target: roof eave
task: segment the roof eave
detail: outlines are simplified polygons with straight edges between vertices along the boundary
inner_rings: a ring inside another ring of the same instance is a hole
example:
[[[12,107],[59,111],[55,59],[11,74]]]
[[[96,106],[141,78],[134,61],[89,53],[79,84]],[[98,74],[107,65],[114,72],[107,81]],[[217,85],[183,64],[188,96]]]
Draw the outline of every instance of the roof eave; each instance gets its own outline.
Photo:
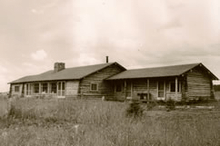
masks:
[[[110,80],[108,81],[113,80],[123,80],[136,79],[147,79],[158,78],[162,78],[173,77],[177,77],[182,75],[181,73],[180,75],[176,75],[164,76],[150,77],[137,77],[127,78],[123,78],[109,79],[104,79],[106,80]]]
[[[207,68],[201,63],[198,63],[198,64],[188,70],[181,74],[181,75],[185,75],[186,74],[191,70],[196,67],[199,66],[203,67],[208,73],[209,74],[211,75],[213,81],[214,80],[219,80],[217,76],[216,76]]]
[[[34,80],[30,81],[16,82],[10,82],[7,84],[21,84],[26,83],[39,82],[48,82],[59,81],[63,81],[76,80],[80,80],[83,78],[73,78],[71,79],[59,79],[45,80]]]
[[[100,68],[100,69],[90,73],[80,78],[81,79],[82,79],[93,74],[98,72],[112,65],[117,65],[123,69],[124,71],[128,69],[125,68],[121,65],[116,62],[112,62],[114,63],[108,63],[110,64],[102,68]]]

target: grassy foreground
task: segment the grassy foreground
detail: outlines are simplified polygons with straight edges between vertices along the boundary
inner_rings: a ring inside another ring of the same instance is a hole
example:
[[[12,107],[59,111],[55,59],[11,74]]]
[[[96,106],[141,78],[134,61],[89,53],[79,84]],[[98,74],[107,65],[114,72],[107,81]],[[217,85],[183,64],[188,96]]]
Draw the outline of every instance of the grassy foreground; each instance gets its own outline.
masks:
[[[144,111],[144,114],[142,118],[126,118],[126,110],[129,105],[128,103],[92,100],[77,100],[63,99],[59,100],[55,99],[20,99],[12,102],[11,109],[6,116],[0,116],[0,145],[5,146],[9,145],[12,146],[68,146],[138,146],[186,146],[211,145],[215,146],[220,145],[220,110],[201,110],[197,111],[191,110],[178,110],[167,112],[164,110],[158,110]],[[0,99],[0,113],[4,113],[7,108],[7,99]]]

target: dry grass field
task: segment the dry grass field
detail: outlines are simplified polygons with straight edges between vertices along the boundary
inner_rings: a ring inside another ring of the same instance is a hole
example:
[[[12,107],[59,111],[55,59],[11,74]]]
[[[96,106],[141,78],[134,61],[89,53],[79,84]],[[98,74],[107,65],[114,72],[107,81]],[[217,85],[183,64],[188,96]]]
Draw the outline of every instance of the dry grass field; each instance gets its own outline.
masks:
[[[6,112],[7,106],[7,99],[1,97],[0,102],[0,145],[5,146],[9,145],[12,146],[149,146],[199,146],[206,145],[215,146],[220,145],[220,108],[219,102],[213,103],[216,108],[211,110],[192,110],[188,109],[182,110],[176,110],[168,112],[165,110],[158,110],[158,108],[150,110],[145,110],[143,116],[139,118],[126,117],[126,110],[129,106],[129,103],[125,102],[116,102],[96,100],[45,99],[21,99],[12,101],[10,111]]]

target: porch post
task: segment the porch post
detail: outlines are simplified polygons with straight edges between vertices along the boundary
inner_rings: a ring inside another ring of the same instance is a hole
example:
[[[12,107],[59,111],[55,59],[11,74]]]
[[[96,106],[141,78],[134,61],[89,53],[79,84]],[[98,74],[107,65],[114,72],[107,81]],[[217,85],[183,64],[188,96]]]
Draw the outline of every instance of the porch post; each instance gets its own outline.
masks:
[[[57,87],[57,97],[59,94],[59,82],[56,83]]]
[[[48,89],[47,87],[47,94],[50,94],[50,83],[48,81],[47,85]]]
[[[176,76],[175,81],[175,95],[177,99],[178,87],[178,78]]]
[[[26,97],[27,93],[27,84],[28,83],[24,84],[24,94]]]
[[[61,87],[60,92],[60,96],[63,96],[63,86],[62,88],[63,82],[60,82]]]
[[[131,97],[133,100],[133,82],[131,80]]]
[[[148,98],[150,98],[150,94],[149,83],[149,79],[147,79],[147,100],[151,100]]]
[[[35,94],[34,93],[34,84],[32,82],[30,86],[31,86],[31,95]]]
[[[33,95],[34,89],[33,88],[33,84],[32,83],[28,84],[30,85],[30,95]]]
[[[124,82],[124,88],[125,96],[125,100],[127,97],[127,83],[125,79]]]
[[[167,99],[166,96],[166,80],[164,80],[164,95],[165,101]]]
[[[25,84],[23,82],[22,86],[21,95],[21,97],[24,97],[25,91],[24,92],[25,88]]]
[[[41,94],[41,83],[39,83],[39,94]]]

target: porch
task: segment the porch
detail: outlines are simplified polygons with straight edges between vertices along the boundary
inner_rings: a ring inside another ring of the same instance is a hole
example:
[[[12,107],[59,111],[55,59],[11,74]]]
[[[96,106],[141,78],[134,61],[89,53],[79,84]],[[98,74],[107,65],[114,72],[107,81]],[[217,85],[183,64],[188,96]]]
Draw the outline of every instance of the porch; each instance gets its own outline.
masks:
[[[132,79],[114,80],[114,95],[116,99],[123,100],[128,100],[126,99],[135,100],[153,101],[158,100],[166,100],[170,99],[178,101],[181,101],[183,92],[185,91],[184,86],[184,81],[182,78],[178,77],[170,77],[168,78],[157,78],[145,79],[147,78],[141,79]]]
[[[65,98],[66,92],[66,82],[62,81],[59,82],[39,82],[31,83],[27,83],[22,86],[24,86],[23,91],[23,95],[26,97],[38,96],[39,97],[50,97],[48,96],[60,98]]]

